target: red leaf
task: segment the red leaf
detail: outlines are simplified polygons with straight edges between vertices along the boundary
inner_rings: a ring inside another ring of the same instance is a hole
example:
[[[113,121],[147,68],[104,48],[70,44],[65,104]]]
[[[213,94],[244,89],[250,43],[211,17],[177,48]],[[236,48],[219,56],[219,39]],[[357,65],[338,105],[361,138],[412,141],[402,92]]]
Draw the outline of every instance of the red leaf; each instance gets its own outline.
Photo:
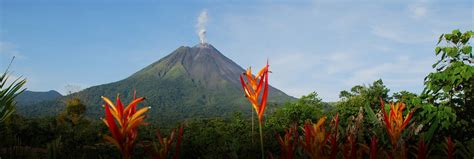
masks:
[[[123,114],[124,108],[119,96],[120,95],[117,95],[116,104],[117,102],[116,107],[117,105],[118,116],[120,120],[123,120]],[[121,122],[123,121],[118,121]]]
[[[109,124],[109,129],[111,132],[114,138],[120,143],[122,142],[120,132],[118,129],[118,128],[114,120],[113,116],[110,111],[109,105],[107,104],[105,104],[106,115],[106,119],[108,126]]]
[[[133,107],[131,111],[131,114],[134,114],[136,111],[136,106],[135,105],[137,104],[133,105]],[[134,90],[133,99],[134,100],[136,100],[136,90]]]
[[[174,153],[173,159],[177,159],[179,158],[180,150],[180,146],[183,134],[184,125],[181,125],[179,129],[179,132],[176,145],[175,154]]]
[[[428,152],[426,144],[424,142],[423,138],[420,138],[419,142],[418,147],[417,159],[426,159],[427,157],[427,150]]]
[[[248,86],[246,85],[244,80],[242,76],[243,75],[240,75],[240,79],[242,88],[244,89],[245,96],[248,97],[248,93],[250,93]]]
[[[414,111],[410,112],[407,118],[405,118],[405,120],[402,126],[402,129],[406,127],[408,124],[410,120],[411,119],[414,112],[412,112]]]
[[[371,141],[370,150],[369,159],[376,159],[377,157],[377,138],[374,136],[372,136]]]
[[[265,78],[264,91],[262,96],[262,100],[260,105],[260,109],[258,116],[259,114],[259,120],[261,121],[263,120],[263,116],[266,106],[268,94],[268,70],[266,70],[264,74]]]
[[[391,129],[391,125],[389,119],[385,110],[384,103],[381,97],[380,99],[382,108],[381,110],[383,114],[383,118],[384,122],[386,125],[388,131],[390,132],[392,131]]]
[[[454,159],[454,144],[450,136],[446,139],[446,145],[445,147],[448,158],[449,159]]]
[[[335,119],[335,123],[334,128],[335,129],[333,137],[331,139],[331,152],[330,159],[335,159],[337,156],[337,139],[338,127],[339,117],[337,112]]]

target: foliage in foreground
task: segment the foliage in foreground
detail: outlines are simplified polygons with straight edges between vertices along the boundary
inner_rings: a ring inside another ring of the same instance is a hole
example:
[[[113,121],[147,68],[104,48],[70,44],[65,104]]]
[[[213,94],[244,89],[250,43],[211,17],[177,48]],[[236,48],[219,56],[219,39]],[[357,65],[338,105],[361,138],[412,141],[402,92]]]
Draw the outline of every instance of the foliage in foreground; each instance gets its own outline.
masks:
[[[26,89],[22,89],[23,85],[27,82],[25,79],[18,78],[13,81],[14,82],[8,83],[6,82],[8,82],[10,77],[11,77],[8,73],[8,67],[0,77],[0,125],[8,118],[12,115],[15,110],[15,97],[25,90]],[[12,63],[14,59],[14,57],[13,56]]]

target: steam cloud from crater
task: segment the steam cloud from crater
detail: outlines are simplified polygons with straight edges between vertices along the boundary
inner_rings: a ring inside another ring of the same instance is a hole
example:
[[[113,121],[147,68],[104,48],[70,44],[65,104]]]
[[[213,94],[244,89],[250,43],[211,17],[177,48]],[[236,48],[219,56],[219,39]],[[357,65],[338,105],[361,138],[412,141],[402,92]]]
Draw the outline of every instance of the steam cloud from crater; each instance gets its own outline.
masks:
[[[198,18],[196,26],[197,30],[196,30],[200,40],[201,45],[202,44],[206,43],[207,39],[206,41],[206,24],[208,20],[208,14],[207,10],[202,10]]]

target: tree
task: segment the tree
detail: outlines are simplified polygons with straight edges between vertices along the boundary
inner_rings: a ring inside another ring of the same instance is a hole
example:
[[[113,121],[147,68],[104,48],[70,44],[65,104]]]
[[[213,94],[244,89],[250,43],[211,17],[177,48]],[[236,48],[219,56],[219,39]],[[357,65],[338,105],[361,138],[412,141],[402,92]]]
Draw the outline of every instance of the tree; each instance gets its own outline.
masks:
[[[286,128],[292,124],[303,125],[306,120],[310,120],[315,121],[321,116],[323,112],[323,108],[324,104],[321,99],[315,91],[310,94],[303,96],[298,100],[294,102],[290,103],[286,103],[283,107],[278,109],[268,118],[267,123],[270,127],[273,127],[280,131],[282,131]]]
[[[15,57],[13,57],[10,63],[10,64],[5,71],[0,77],[0,124],[4,122],[6,119],[10,117],[15,110],[15,105],[16,103],[14,99],[21,93],[26,89],[22,89],[23,86],[26,82],[26,80],[21,78],[22,77],[18,78],[11,83],[9,85],[7,82],[10,76],[8,73],[8,70]]]
[[[373,107],[376,105],[380,105],[380,101],[379,98],[385,99],[389,98],[388,94],[389,90],[383,83],[384,82],[380,79],[373,82],[372,85],[367,86],[363,85],[357,85],[353,87],[352,87],[350,92],[346,91],[341,91],[339,97],[343,99],[341,100],[346,103],[349,102],[358,96],[359,96],[367,102]],[[356,114],[358,110],[357,108],[356,112]],[[357,105],[360,106],[364,106],[362,105]]]
[[[383,83],[384,82],[380,79],[373,82],[372,85],[364,86],[366,85],[357,85],[351,88],[350,92],[345,90],[340,92],[341,101],[337,103],[337,111],[342,119],[348,119],[352,116],[356,117],[359,111],[360,107],[365,107],[366,105],[371,106],[373,110],[378,110],[381,108],[380,103],[380,97],[386,102],[389,98],[388,94],[389,90]],[[341,125],[345,126],[348,124],[346,120],[341,120]],[[364,109],[371,108],[368,107]]]
[[[466,140],[472,138],[474,134],[474,70],[472,48],[470,45],[469,41],[473,36],[473,31],[469,31],[462,33],[458,30],[453,30],[451,33],[443,34],[439,37],[438,45],[443,42],[444,46],[437,46],[435,49],[436,56],[441,55],[440,59],[432,66],[436,71],[427,75],[424,82],[425,88],[422,94],[422,98],[436,106],[446,106],[454,109],[459,120],[458,125],[461,128],[459,134],[463,136],[461,140]]]
[[[78,149],[64,149],[65,153],[63,154],[77,154],[83,147],[87,143],[86,138],[90,138],[92,131],[88,129],[90,125],[90,121],[86,120],[84,117],[86,110],[86,105],[83,104],[80,99],[74,97],[66,99],[66,107],[64,111],[60,113],[57,119],[58,123],[59,129],[61,136],[59,136],[60,140],[65,147],[75,147]]]
[[[66,109],[60,114],[58,120],[62,123],[66,122],[72,125],[73,127],[79,123],[84,117],[84,115],[86,111],[86,106],[82,103],[80,99],[76,98],[71,98],[66,100]]]
[[[393,98],[393,102],[397,103],[400,102],[406,104],[407,108],[409,109],[413,107],[420,106],[421,106],[421,100],[418,96],[417,94],[413,93],[403,90],[403,91],[393,93],[392,98]]]

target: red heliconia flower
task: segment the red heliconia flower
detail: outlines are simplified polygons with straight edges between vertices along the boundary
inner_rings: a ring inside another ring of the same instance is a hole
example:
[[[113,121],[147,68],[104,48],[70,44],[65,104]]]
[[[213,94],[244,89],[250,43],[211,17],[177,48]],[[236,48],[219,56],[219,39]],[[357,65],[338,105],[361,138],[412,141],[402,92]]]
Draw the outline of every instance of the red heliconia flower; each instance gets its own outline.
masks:
[[[413,115],[414,111],[410,111],[404,118],[403,116],[403,112],[406,107],[404,103],[391,103],[390,106],[390,113],[388,116],[387,113],[386,113],[383,100],[380,98],[382,108],[383,116],[383,120],[385,124],[388,135],[389,135],[392,146],[396,147],[398,145],[398,141],[403,131],[408,124]]]
[[[268,71],[269,66],[267,61],[266,66],[261,69],[255,76],[252,75],[251,68],[248,68],[245,73],[243,73],[240,77],[241,84],[243,88],[245,95],[245,97],[249,100],[256,112],[258,116],[260,123],[263,119],[263,117],[267,102],[268,92],[268,75],[269,69]],[[258,100],[260,96],[261,101],[259,102]],[[246,80],[245,82],[244,78],[245,76]],[[263,90],[263,93],[260,92]]]
[[[261,148],[261,157],[264,158],[265,150],[264,152],[263,135],[263,129],[262,131],[263,123],[263,117],[267,102],[269,84],[268,83],[268,79],[269,67],[268,60],[266,66],[261,69],[255,76],[252,75],[250,67],[247,71],[240,76],[240,80],[246,97],[250,102],[255,110],[259,119],[260,142]],[[247,82],[244,79],[246,76]],[[259,96],[261,100],[259,103]],[[263,93],[260,92],[263,90]]]
[[[106,102],[103,106],[105,109],[105,119],[102,119],[105,124],[109,129],[112,135],[112,136],[105,135],[104,139],[111,143],[119,149],[124,159],[130,159],[132,153],[138,133],[138,126],[146,124],[144,121],[145,117],[144,113],[148,111],[151,107],[145,107],[140,109],[136,112],[136,105],[146,99],[143,97],[137,99],[135,92],[132,102],[125,107],[123,105],[120,99],[119,95],[117,95],[116,104],[106,97],[100,97]]]

